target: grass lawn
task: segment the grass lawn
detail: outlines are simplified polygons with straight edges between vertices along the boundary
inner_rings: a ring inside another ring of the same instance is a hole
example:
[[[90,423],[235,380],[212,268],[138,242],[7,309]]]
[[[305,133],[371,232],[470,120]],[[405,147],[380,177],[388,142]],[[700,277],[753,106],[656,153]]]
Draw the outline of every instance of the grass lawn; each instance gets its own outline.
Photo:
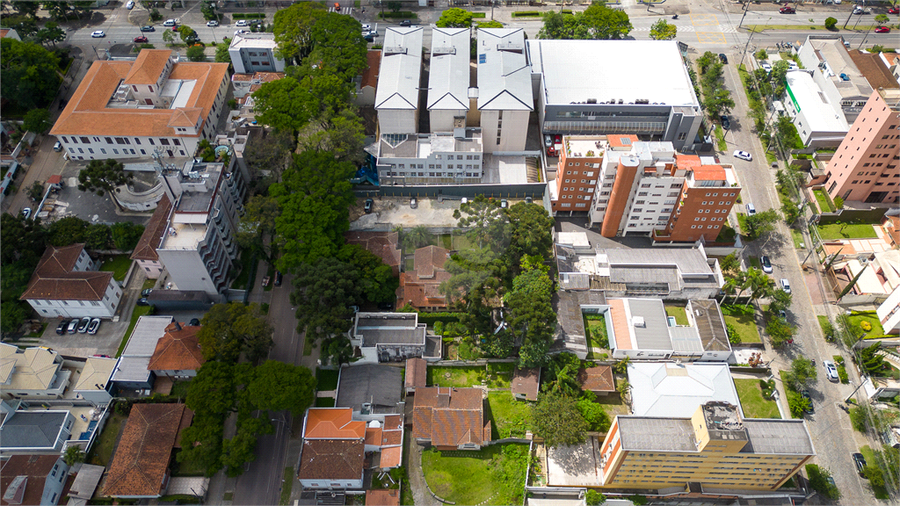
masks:
[[[871,224],[850,224],[844,225],[831,224],[827,225],[819,225],[818,230],[822,239],[846,239],[869,238],[873,238],[877,237],[874,229]],[[843,226],[843,232],[841,229]]]
[[[868,339],[880,337],[885,335],[883,328],[877,315],[875,312],[867,312],[861,313],[851,314],[848,318],[850,325],[861,330],[860,325],[864,322],[868,322],[871,326],[871,330],[867,332],[863,335],[863,339]]]
[[[142,289],[154,288],[156,284],[157,280],[155,279],[146,279],[143,285],[142,284]]]
[[[124,254],[122,255],[117,255],[106,261],[102,264],[99,270],[102,271],[112,272],[113,276],[116,281],[123,281],[132,262],[129,255]]]
[[[85,462],[91,464],[105,466],[110,462],[117,438],[122,424],[127,418],[123,415],[113,412],[110,416],[102,432],[95,442]]]
[[[150,310],[150,306],[135,306],[133,310],[130,324],[126,332],[123,337],[116,354],[116,358],[120,357],[135,326],[140,316],[149,314]]]
[[[315,407],[335,407],[335,399],[332,397],[317,397],[315,401]]]
[[[675,318],[677,325],[684,326],[689,326],[689,322],[687,318],[685,307],[665,305],[665,310],[667,315]]]
[[[615,418],[616,415],[631,415],[631,408],[624,402],[622,400],[620,396],[616,394],[609,394],[605,396],[596,396],[596,403],[601,404],[611,419]]]
[[[294,471],[294,467],[285,467],[283,475],[283,483],[279,505],[288,505],[291,497],[293,483],[295,478]]]
[[[798,230],[791,228],[790,230],[795,249],[802,249],[805,245],[804,240],[802,234]]]
[[[750,266],[757,269],[761,269],[761,267],[760,260],[758,256],[750,256],[749,259]]]
[[[522,484],[524,480],[527,461],[527,446],[516,444],[491,446],[478,451],[456,451],[442,452],[431,450],[422,452],[422,467],[427,483],[434,493],[444,499],[462,505],[472,505],[487,502],[491,504],[521,504],[523,491]],[[505,453],[506,447],[513,447]]]
[[[781,418],[775,401],[763,398],[758,379],[734,379],[735,384],[744,414],[747,418]]]
[[[585,315],[585,327],[588,332],[588,338],[589,358],[592,354],[592,348],[596,347],[603,349],[609,349],[608,334],[608,330],[606,326],[605,317],[601,315],[592,315],[591,319],[588,319]]]
[[[866,461],[867,466],[870,465],[876,465],[877,459],[876,461],[875,452],[867,445],[860,448],[860,453],[862,453]],[[873,491],[876,499],[880,499],[884,500],[889,499],[889,495],[884,487],[873,487]]]
[[[510,388],[515,364],[511,363],[489,363],[487,366],[487,386],[490,388]]]
[[[177,462],[177,460],[173,459],[173,466],[175,469],[173,472],[173,476],[204,476],[207,469],[194,460],[189,458],[182,462]]]
[[[176,397],[184,399],[186,397],[187,391],[190,385],[190,380],[179,380],[181,381],[176,381],[173,385],[170,395]]]
[[[339,371],[326,369],[317,369],[316,373],[317,385],[317,391],[328,391],[337,389],[338,381]]]
[[[748,343],[752,342],[757,343],[761,342],[759,331],[752,314],[739,314],[737,315],[723,315],[726,324],[730,324],[734,326],[740,337],[741,342]]]
[[[494,438],[524,437],[526,430],[531,428],[531,411],[532,403],[514,399],[510,391],[492,391],[488,393],[489,417],[491,421]]]
[[[727,148],[727,143],[725,139],[725,133],[721,126],[717,125],[715,127],[715,136],[717,140],[717,147],[719,151],[727,151],[728,147]]]
[[[485,375],[485,367],[466,367],[429,367],[427,373],[427,385],[431,386],[450,387],[466,387],[480,384]]]
[[[826,334],[826,328],[830,325],[830,321],[829,321],[827,316],[821,315],[817,315],[817,319],[821,328],[824,336]]]
[[[834,206],[830,198],[825,191],[821,189],[813,190],[816,201],[819,207],[822,212],[835,212]]]

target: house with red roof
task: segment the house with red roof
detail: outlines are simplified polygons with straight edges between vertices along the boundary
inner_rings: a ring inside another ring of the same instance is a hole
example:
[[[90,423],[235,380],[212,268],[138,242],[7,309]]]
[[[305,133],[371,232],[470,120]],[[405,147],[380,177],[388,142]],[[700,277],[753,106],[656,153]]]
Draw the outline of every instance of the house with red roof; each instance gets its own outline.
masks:
[[[196,376],[197,371],[205,361],[202,353],[197,335],[202,327],[198,325],[189,326],[175,321],[166,327],[165,333],[158,341],[154,352],[150,359],[147,369],[157,376],[164,376],[179,379],[187,379]]]
[[[396,308],[400,308],[408,304],[418,311],[445,311],[450,301],[440,289],[442,283],[450,279],[451,274],[443,268],[450,255],[449,250],[435,246],[426,246],[415,251],[413,270],[400,273],[400,285],[396,292],[397,296]]]
[[[492,439],[490,421],[485,422],[482,394],[483,390],[476,388],[425,387],[417,389],[414,399],[413,412],[413,436],[420,445],[429,445],[441,450],[477,450]]]

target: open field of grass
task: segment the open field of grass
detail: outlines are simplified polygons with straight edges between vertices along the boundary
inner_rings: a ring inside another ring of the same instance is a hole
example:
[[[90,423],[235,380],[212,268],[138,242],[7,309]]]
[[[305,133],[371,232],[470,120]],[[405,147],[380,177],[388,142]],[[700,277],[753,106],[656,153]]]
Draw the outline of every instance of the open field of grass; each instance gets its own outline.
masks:
[[[510,391],[492,391],[488,393],[489,418],[492,423],[492,431],[495,438],[524,437],[525,431],[531,428],[531,413],[532,403],[514,399]]]
[[[106,261],[102,264],[99,270],[113,273],[113,276],[116,281],[123,281],[132,262],[129,255],[123,254],[121,255],[117,255]]]
[[[103,430],[95,442],[85,462],[89,464],[104,466],[108,465],[111,459],[117,438],[122,424],[128,418],[123,415],[112,412]]]
[[[431,386],[450,387],[466,387],[480,384],[485,375],[485,367],[472,366],[474,367],[429,367],[427,373],[427,385]]]
[[[812,190],[816,200],[816,201],[820,209],[823,213],[835,211],[834,206],[830,198],[827,194],[823,189]]]
[[[519,444],[507,444],[487,447],[479,451],[453,451],[441,452],[434,449],[422,452],[422,467],[426,481],[434,493],[444,499],[460,505],[471,505],[484,503],[488,501],[492,504],[520,504],[522,500],[524,478],[527,465],[527,446]]]
[[[862,339],[869,339],[883,336],[885,335],[884,330],[876,313],[874,312],[861,313],[851,314],[848,318],[850,325],[855,329],[865,332]],[[860,326],[864,322],[868,322],[872,330],[866,331]]]
[[[761,338],[753,314],[739,314],[731,315],[723,314],[725,323],[733,325],[740,337],[742,343],[761,343]]]
[[[337,389],[339,373],[337,370],[323,369],[316,369],[317,389],[319,391],[328,391]]]
[[[777,406],[776,401],[764,398],[757,379],[734,379],[735,386],[738,393],[742,408],[745,416],[749,418],[781,418]]]
[[[819,225],[818,230],[822,239],[848,239],[873,238],[877,237],[874,228],[871,224],[848,224],[846,225],[832,224],[826,225]]]

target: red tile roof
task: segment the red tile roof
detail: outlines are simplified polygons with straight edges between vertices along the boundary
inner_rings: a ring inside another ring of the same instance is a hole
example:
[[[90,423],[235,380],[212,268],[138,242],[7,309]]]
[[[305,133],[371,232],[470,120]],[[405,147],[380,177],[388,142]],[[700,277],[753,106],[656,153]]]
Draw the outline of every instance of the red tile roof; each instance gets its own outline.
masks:
[[[399,234],[396,232],[376,232],[352,231],[345,234],[345,239],[348,244],[355,244],[369,251],[379,257],[387,265],[391,267],[394,275],[399,275],[399,268],[401,257],[401,250],[399,246]]]
[[[0,505],[14,504],[31,505],[40,505],[46,479],[56,464],[60,459],[60,455],[14,455],[0,464]],[[13,480],[19,476],[26,476],[27,480],[22,487],[16,487],[22,494],[19,498],[20,502],[11,503],[2,499]]]
[[[430,307],[448,307],[446,296],[440,291],[440,284],[449,279],[452,275],[443,269],[449,254],[449,250],[433,246],[428,246],[415,250],[415,270],[400,273],[400,286],[397,291],[397,306],[402,307],[408,303],[417,308]]]
[[[306,439],[303,443],[298,474],[298,479],[343,480],[357,480],[362,478],[364,463],[364,444],[362,440]]]
[[[382,449],[381,453],[379,466],[383,469],[388,469],[401,466],[402,460],[402,446],[391,447]]]
[[[713,181],[726,181],[726,173],[724,168],[718,165],[701,165],[693,169],[694,179],[698,181],[704,180]]]
[[[611,367],[606,365],[603,365],[585,369],[580,369],[577,376],[577,380],[584,390],[599,392],[615,392],[615,386]]]
[[[420,388],[426,386],[427,370],[427,364],[424,359],[418,358],[412,358],[407,360],[406,364],[405,379],[405,384],[406,388]]]
[[[858,50],[852,50],[848,52],[853,62],[866,79],[871,87],[875,89],[885,88],[886,89],[893,89],[900,88],[900,84],[891,72],[878,53],[864,53]]]
[[[425,387],[417,390],[414,400],[413,415],[413,434],[415,438],[429,440],[435,446],[451,446],[455,447],[468,443],[480,444],[491,439],[490,422],[484,425],[482,390],[474,388],[453,388]]]
[[[366,424],[362,421],[352,421],[352,408],[310,408],[307,413],[307,418],[305,424],[304,438],[311,439],[355,439],[364,440],[366,433]]]
[[[540,368],[529,368],[521,369],[517,367],[514,372],[511,387],[511,391],[513,395],[524,395],[527,400],[536,401],[538,396],[539,386]]]
[[[184,404],[135,404],[130,413],[110,464],[102,495],[107,496],[132,496],[155,497],[161,495],[171,455],[185,409]]]
[[[96,301],[102,300],[113,276],[112,272],[90,271],[71,271],[84,248],[84,244],[76,244],[60,248],[49,246],[42,257],[30,280],[27,288],[21,297],[22,300],[73,300]]]
[[[136,260],[160,261],[156,250],[159,245],[168,226],[168,222],[169,214],[172,208],[172,204],[167,195],[163,195],[154,212],[130,258]]]
[[[391,489],[389,490],[370,490],[366,491],[365,502],[366,506],[400,506],[400,497],[398,489]]]
[[[365,444],[372,446],[381,446],[382,434],[382,429],[378,428],[367,428],[365,432]]]
[[[360,87],[368,87],[377,88],[377,83],[380,69],[381,57],[381,51],[377,50],[371,50],[367,52],[367,68],[363,72]]]
[[[205,361],[199,343],[197,335],[202,326],[188,326],[183,323],[180,324],[181,330],[177,330],[176,324],[172,323],[166,328],[166,332],[158,341],[154,352],[146,369],[153,371],[197,371]]]

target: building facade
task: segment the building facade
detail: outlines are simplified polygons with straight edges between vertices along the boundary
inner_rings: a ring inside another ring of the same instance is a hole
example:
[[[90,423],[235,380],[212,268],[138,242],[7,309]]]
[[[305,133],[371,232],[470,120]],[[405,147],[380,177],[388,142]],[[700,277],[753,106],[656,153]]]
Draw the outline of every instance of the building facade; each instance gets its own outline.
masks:
[[[483,135],[485,153],[519,153],[525,150],[525,146],[530,115],[534,108],[530,69],[526,53],[524,28],[479,28],[477,32],[477,108],[480,114],[480,123]]]
[[[482,182],[483,172],[483,148],[481,131],[476,128],[459,128],[450,132],[423,134],[383,134],[375,146],[369,147],[375,149],[380,185],[429,184],[470,184]]]
[[[741,189],[734,180],[732,168],[718,165],[700,165],[698,156],[676,156],[677,166],[685,170],[686,174],[680,196],[665,227],[661,229],[654,229],[653,237],[655,241],[693,242],[701,239],[707,242],[714,242],[721,231],[734,204],[740,196]]]
[[[464,127],[469,108],[468,87],[469,89],[470,30],[466,28],[436,28],[432,28],[432,43],[429,67],[429,76],[427,106],[431,132],[447,132],[459,127]]]
[[[253,74],[259,72],[283,72],[285,64],[284,60],[276,56],[277,45],[272,34],[256,32],[258,33],[235,35],[227,49],[236,74]]]
[[[827,166],[824,186],[833,200],[839,197],[845,201],[892,204],[900,203],[900,171],[897,166],[900,161],[900,130],[900,91],[891,89],[874,91]]]
[[[413,134],[418,132],[419,91],[422,62],[423,27],[387,27],[385,31],[377,88],[375,95],[375,108],[378,118],[378,130],[380,134]]]

